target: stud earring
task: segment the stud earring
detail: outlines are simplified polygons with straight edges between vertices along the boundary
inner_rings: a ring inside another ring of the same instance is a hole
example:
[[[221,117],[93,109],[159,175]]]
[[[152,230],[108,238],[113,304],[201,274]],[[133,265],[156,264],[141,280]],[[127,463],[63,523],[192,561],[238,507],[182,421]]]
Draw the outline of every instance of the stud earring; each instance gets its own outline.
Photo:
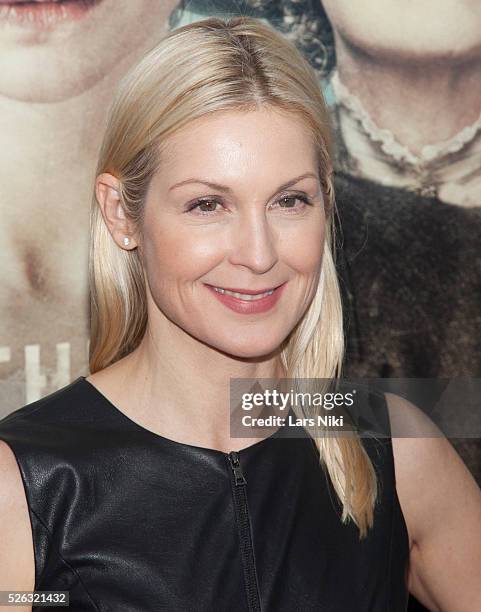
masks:
[[[123,242],[124,245],[127,246],[129,245],[130,241],[131,240],[127,237],[124,237]]]

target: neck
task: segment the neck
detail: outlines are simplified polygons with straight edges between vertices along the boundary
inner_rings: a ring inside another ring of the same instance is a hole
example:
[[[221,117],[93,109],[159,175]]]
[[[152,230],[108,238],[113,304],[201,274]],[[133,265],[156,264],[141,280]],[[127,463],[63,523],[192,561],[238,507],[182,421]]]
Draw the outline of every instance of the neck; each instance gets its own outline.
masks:
[[[124,58],[123,62],[91,88],[76,97],[53,103],[41,103],[23,102],[0,96],[0,127],[3,145],[0,151],[0,166],[7,180],[2,181],[3,196],[8,195],[18,202],[18,206],[11,206],[12,222],[18,214],[18,207],[34,216],[33,222],[48,223],[50,218],[57,226],[62,218],[71,219],[81,213],[83,217],[88,207],[83,195],[91,190],[91,184],[86,184],[85,178],[93,176],[96,157],[101,139],[107,110],[117,83],[134,58]]]
[[[107,112],[119,80],[137,59],[140,53],[139,49],[131,55],[126,55],[116,67],[89,89],[76,97],[52,103],[23,102],[0,96],[0,131],[3,145],[0,150],[0,200],[3,204],[0,234],[13,270],[41,269],[44,283],[51,301],[56,294],[61,305],[70,300],[77,304],[85,291],[87,270],[84,262],[87,256],[89,212],[95,176],[97,157],[105,126]],[[26,272],[28,285],[35,291],[35,285]]]
[[[192,444],[213,448],[235,448],[239,441],[230,441],[230,378],[284,378],[278,354],[253,359],[233,357],[194,338],[169,320],[163,317],[160,326],[149,326],[139,347],[118,363],[120,367],[118,379],[122,381],[126,394],[136,398],[136,404],[143,407],[139,411],[168,437],[180,440],[192,440]],[[248,431],[244,429],[245,434],[242,438],[249,438]],[[265,437],[261,430],[259,437]]]
[[[351,47],[340,37],[336,35],[336,50],[339,75],[343,83],[358,96],[364,106],[379,127],[390,130],[398,140],[417,155],[426,144],[434,144],[448,139],[478,119],[481,111],[481,90],[479,83],[481,68],[481,60],[452,64],[444,61],[434,62],[385,62]]]

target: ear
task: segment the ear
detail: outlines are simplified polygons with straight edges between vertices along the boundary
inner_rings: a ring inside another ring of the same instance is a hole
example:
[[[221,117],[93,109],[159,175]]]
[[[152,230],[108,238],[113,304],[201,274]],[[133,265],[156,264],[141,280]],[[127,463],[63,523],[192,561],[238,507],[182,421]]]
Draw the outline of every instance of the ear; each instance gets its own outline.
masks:
[[[109,231],[117,245],[124,250],[131,250],[137,246],[135,235],[135,226],[132,220],[128,219],[124,210],[121,197],[120,182],[116,177],[108,173],[103,173],[97,176],[95,184],[95,192],[97,200],[100,206],[104,221]],[[125,244],[124,238],[129,238],[128,244]]]

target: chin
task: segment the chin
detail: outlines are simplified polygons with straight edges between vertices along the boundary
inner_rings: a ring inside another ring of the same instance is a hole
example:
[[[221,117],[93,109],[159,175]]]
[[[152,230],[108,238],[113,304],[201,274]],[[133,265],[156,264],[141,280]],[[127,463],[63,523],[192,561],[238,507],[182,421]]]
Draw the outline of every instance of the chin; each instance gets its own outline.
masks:
[[[93,68],[90,73],[82,74],[80,67],[81,62],[58,62],[55,58],[49,59],[45,53],[45,61],[33,61],[29,55],[22,50],[18,54],[23,54],[21,59],[8,61],[4,57],[0,63],[0,90],[3,96],[22,102],[37,103],[50,103],[59,102],[79,95],[94,85],[98,80],[98,75]]]
[[[266,358],[266,359],[280,349],[281,340],[280,342],[266,342],[264,338],[260,343],[259,338],[250,342],[246,341],[231,343],[226,342],[218,345],[217,348],[223,352],[237,358],[251,359],[262,358]]]

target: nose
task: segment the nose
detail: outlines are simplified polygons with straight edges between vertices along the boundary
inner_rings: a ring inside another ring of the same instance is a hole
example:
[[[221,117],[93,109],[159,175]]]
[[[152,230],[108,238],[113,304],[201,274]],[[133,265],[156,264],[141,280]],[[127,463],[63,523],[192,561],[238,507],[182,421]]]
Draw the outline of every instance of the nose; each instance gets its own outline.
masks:
[[[244,212],[231,227],[229,263],[246,266],[258,275],[267,272],[278,262],[277,241],[277,233],[275,227],[269,221],[264,211],[254,207],[252,209]]]

